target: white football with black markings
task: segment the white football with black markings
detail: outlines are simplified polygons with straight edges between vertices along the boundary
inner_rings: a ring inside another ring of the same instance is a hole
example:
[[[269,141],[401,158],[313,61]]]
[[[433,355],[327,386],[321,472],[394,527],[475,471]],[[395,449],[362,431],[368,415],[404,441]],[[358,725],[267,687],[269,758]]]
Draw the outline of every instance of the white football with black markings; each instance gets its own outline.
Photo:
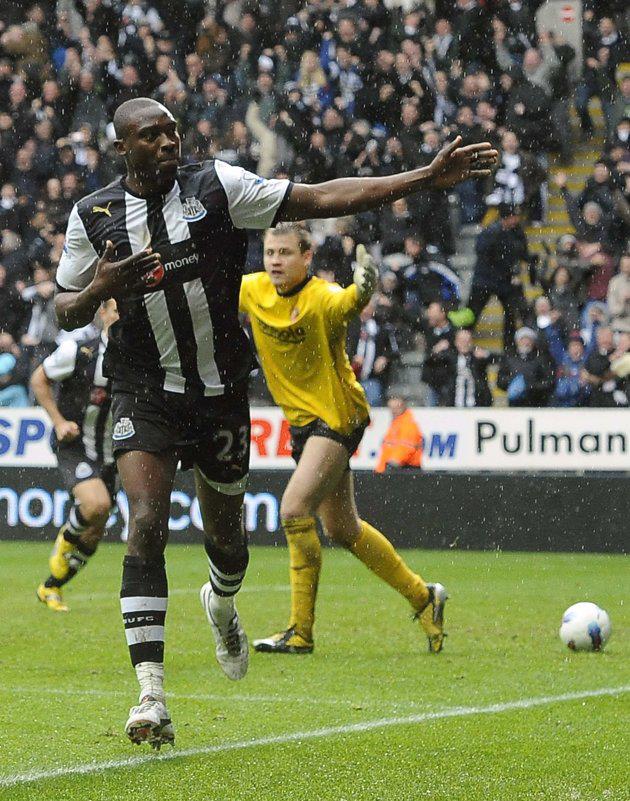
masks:
[[[588,602],[579,602],[571,606],[564,612],[559,632],[560,639],[570,649],[576,651],[601,651],[610,637],[611,631],[611,621],[607,612],[594,603]]]

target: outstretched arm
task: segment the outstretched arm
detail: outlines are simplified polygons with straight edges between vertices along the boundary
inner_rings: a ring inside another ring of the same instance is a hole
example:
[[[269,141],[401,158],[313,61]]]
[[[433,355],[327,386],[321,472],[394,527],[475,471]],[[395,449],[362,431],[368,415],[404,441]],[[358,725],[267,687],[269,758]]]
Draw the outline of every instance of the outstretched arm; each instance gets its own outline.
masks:
[[[378,269],[373,259],[367,251],[364,245],[359,244],[356,250],[356,265],[353,275],[353,282],[357,289],[358,299],[362,309],[366,306],[375,290],[378,279]]]
[[[480,178],[489,175],[498,155],[497,151],[487,142],[460,147],[462,137],[457,137],[453,142],[445,146],[428,166],[390,176],[373,178],[342,178],[314,185],[294,184],[291,194],[280,214],[278,221],[295,221],[307,219],[326,218],[358,213],[389,203],[423,189],[445,189],[469,178]]]
[[[378,279],[378,267],[366,249],[361,243],[356,250],[356,263],[353,276],[353,284],[342,291],[337,287],[325,295],[325,304],[326,312],[331,323],[344,324],[366,306],[375,290]]]

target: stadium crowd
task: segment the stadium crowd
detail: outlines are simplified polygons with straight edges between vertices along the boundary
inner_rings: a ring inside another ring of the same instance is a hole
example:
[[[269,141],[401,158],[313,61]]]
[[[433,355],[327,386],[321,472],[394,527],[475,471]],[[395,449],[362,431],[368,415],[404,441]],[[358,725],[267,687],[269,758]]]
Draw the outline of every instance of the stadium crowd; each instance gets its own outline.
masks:
[[[514,406],[626,406],[630,341],[630,85],[627,8],[623,0],[585,0],[581,65],[571,44],[534,26],[538,0],[463,0],[391,3],[380,0],[277,0],[217,2],[201,0],[65,0],[18,3],[0,0],[0,406],[29,404],[28,376],[64,335],[57,327],[53,306],[55,267],[62,251],[68,214],[76,200],[113,180],[123,169],[113,147],[112,113],[122,101],[145,94],[161,101],[180,122],[186,163],[216,157],[259,174],[313,183],[345,175],[383,176],[429,163],[445,141],[459,133],[466,143],[487,140],[500,148],[500,163],[487,185],[467,181],[454,192],[424,191],[381,210],[315,228],[314,272],[327,279],[349,284],[356,244],[365,243],[380,261],[379,289],[349,336],[349,357],[373,405],[384,404],[393,368],[403,351],[421,347],[428,404],[466,406],[491,404],[487,367],[498,363],[498,383]],[[569,166],[573,155],[569,109],[574,105],[585,141],[594,133],[588,105],[592,96],[600,99],[606,127],[606,145],[580,195],[571,194],[565,173],[555,175],[576,233],[562,236],[543,260],[531,256],[523,225],[544,222],[550,155]],[[474,346],[474,322],[491,296],[496,294],[505,310],[504,352],[494,354]],[[481,224],[470,296],[463,298],[462,281],[451,264],[460,225]],[[527,301],[521,275],[527,263],[530,281],[544,290],[533,307]],[[251,234],[248,269],[261,269],[261,238]]]

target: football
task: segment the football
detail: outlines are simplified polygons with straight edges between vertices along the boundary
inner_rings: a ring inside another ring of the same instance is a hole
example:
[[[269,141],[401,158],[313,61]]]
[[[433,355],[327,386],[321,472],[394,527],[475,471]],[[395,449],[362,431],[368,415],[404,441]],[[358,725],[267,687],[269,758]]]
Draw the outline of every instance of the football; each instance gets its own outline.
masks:
[[[601,651],[610,637],[611,631],[611,622],[607,612],[595,604],[588,602],[580,602],[571,606],[564,612],[559,632],[560,639],[570,649],[576,651]]]

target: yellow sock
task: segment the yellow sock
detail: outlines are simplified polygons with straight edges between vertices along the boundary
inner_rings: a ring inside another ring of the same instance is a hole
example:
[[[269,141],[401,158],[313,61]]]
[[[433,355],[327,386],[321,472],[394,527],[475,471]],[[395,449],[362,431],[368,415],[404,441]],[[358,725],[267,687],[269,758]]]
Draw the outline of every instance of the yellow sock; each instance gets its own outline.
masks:
[[[315,517],[295,518],[282,521],[289,549],[291,597],[291,618],[290,623],[305,640],[311,642],[315,613],[315,603],[321,565],[321,546],[317,532]]]
[[[65,582],[70,572],[70,564],[68,560],[67,555],[73,551],[74,547],[69,541],[65,539],[66,525],[64,524],[59,530],[51,553],[49,559],[49,566],[52,578],[61,582]]]
[[[356,541],[348,549],[373,572],[406,598],[415,610],[419,610],[425,607],[429,597],[428,589],[423,579],[409,569],[387,538],[365,521],[360,521],[360,534]]]

